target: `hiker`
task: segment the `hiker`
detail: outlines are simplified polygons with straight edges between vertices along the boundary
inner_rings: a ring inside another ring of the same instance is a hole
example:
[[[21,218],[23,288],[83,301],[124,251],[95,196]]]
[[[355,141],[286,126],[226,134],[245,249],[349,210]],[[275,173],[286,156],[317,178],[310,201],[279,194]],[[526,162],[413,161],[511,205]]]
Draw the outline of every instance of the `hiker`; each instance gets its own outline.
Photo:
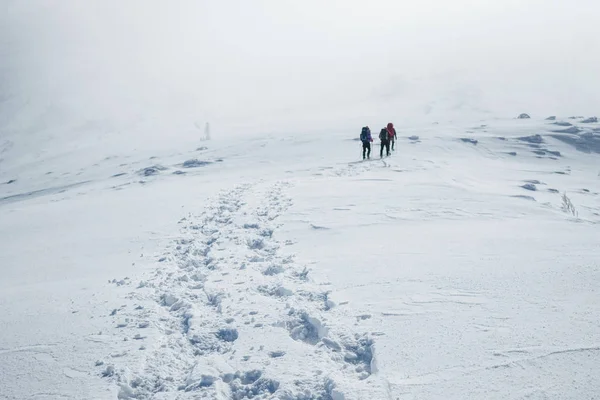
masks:
[[[386,155],[389,156],[390,154],[390,142],[389,135],[387,129],[388,128],[382,128],[379,135],[379,138],[381,142],[380,157],[380,158],[383,157],[383,152],[384,146],[386,149]]]
[[[394,127],[393,126],[393,122],[392,124],[391,122],[387,124],[388,137],[391,143],[391,150],[394,151],[394,147],[395,141],[397,137],[396,131]]]
[[[373,141],[371,134],[370,128],[368,126],[364,126],[366,127],[363,127],[360,135],[360,139],[362,143],[362,153],[363,161],[365,158],[365,154],[366,152],[366,157],[370,159],[371,146],[371,142]]]

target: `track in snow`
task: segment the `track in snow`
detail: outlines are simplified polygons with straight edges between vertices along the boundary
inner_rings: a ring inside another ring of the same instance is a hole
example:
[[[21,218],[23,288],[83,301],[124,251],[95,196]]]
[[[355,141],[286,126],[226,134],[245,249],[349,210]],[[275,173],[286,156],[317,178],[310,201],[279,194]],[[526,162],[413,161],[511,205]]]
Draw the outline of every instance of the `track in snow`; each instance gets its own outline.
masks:
[[[325,291],[310,281],[308,268],[295,262],[293,253],[286,251],[288,243],[280,243],[276,237],[278,217],[292,204],[285,192],[290,183],[280,182],[275,184],[241,185],[223,193],[198,217],[190,216],[181,220],[183,235],[150,278],[138,285],[138,293],[132,293],[132,299],[141,299],[143,290],[153,298],[157,306],[154,311],[139,308],[128,317],[132,338],[142,342],[154,340],[138,332],[152,325],[156,329],[155,344],[139,347],[144,354],[140,367],[128,367],[127,354],[122,367],[119,362],[99,365],[104,376],[114,379],[120,386],[119,397],[137,399],[164,398],[203,398],[242,399],[251,398],[324,399],[351,398],[353,394],[372,386],[376,379],[372,374],[376,369],[373,339],[365,334],[337,330],[327,322],[335,319],[336,309]]]

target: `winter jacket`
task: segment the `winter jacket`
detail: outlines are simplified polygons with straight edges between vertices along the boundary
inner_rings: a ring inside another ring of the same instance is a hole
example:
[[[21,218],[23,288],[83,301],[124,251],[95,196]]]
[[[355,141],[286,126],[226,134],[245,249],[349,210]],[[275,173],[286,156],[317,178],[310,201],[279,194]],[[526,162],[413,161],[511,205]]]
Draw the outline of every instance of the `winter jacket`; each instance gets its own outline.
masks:
[[[361,140],[364,142],[371,142],[373,141],[370,129],[367,128],[366,139],[367,140],[362,140],[362,132],[361,135]]]
[[[379,139],[383,141],[386,141],[390,139],[389,134],[386,128],[382,128],[379,135]]]

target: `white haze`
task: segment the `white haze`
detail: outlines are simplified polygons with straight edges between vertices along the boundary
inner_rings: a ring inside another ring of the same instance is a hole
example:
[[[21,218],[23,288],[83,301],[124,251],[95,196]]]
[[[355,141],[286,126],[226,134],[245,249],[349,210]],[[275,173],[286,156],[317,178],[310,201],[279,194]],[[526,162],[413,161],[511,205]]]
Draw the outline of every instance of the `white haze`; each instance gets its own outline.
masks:
[[[151,138],[159,143],[183,136],[199,136],[206,122],[211,122],[214,137],[313,130],[347,129],[354,133],[365,123],[376,127],[391,120],[400,126],[423,120],[488,117],[512,117],[523,111],[539,116],[598,113],[600,90],[597,69],[600,64],[600,28],[595,19],[600,13],[600,3],[583,0],[568,2],[556,0],[451,1],[348,1],[219,0],[163,2],[134,0],[124,1],[1,0],[0,25],[0,135],[34,147],[39,135],[71,134],[74,142],[93,134]]]

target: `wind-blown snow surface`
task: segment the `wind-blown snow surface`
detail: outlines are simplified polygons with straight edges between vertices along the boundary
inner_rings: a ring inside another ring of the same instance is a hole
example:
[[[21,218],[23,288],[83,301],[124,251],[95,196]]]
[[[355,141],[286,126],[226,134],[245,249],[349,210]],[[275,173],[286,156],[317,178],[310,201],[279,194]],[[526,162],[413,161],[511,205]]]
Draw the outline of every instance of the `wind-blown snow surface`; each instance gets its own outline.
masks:
[[[233,143],[208,140],[201,148],[162,154],[74,154],[66,165],[62,158],[44,158],[24,163],[7,141],[0,146],[0,236],[0,398],[13,399],[257,399],[571,399],[594,398],[600,389],[599,253],[600,194],[598,124],[563,119],[582,131],[560,132],[565,127],[534,119],[485,121],[467,126],[400,127],[396,152],[380,161],[376,145],[370,161],[359,160],[358,132],[242,139]]]

